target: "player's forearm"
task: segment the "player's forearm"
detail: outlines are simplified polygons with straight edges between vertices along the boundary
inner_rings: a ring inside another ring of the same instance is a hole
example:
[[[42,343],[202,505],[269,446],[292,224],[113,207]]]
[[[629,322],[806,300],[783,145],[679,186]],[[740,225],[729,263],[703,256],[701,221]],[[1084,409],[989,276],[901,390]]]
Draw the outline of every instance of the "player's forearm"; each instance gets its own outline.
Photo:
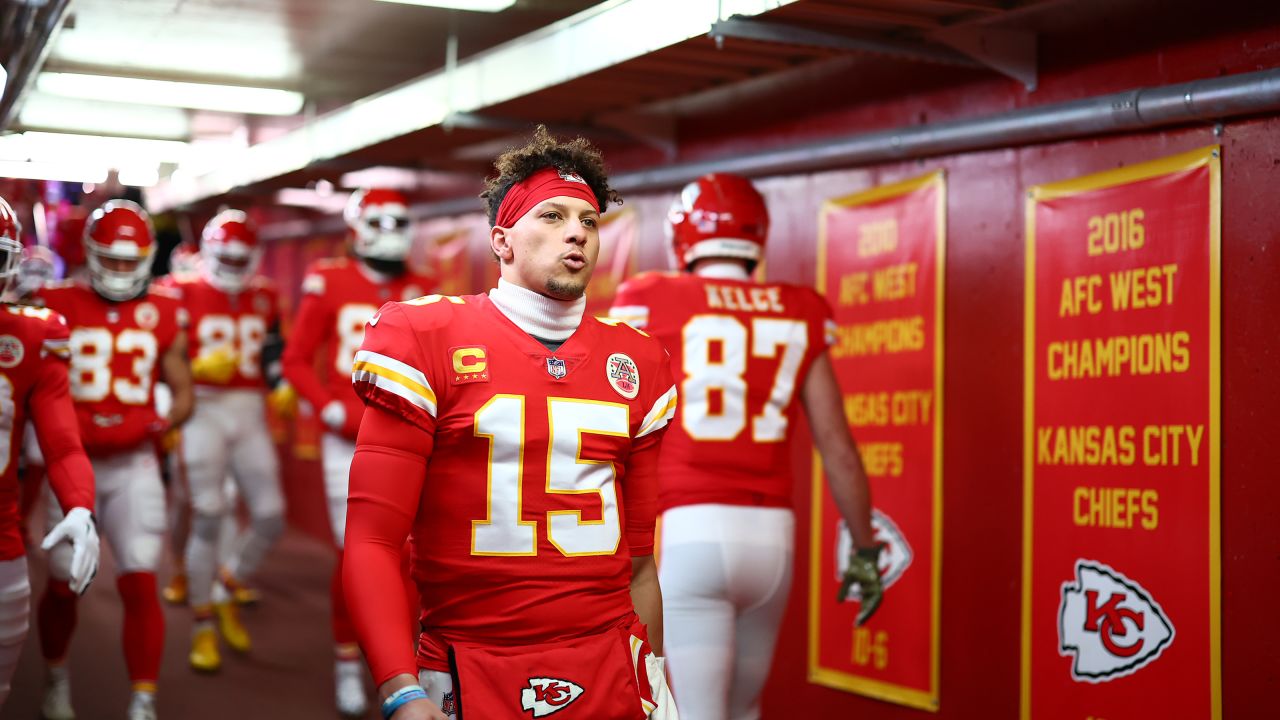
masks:
[[[85,507],[92,511],[95,507],[94,498],[95,487],[92,467],[84,451],[78,446],[71,451],[63,454],[55,460],[48,460],[47,472],[50,486],[64,513],[75,507]]]
[[[805,380],[802,392],[803,405],[809,421],[815,444],[821,456],[833,500],[851,532],[856,547],[868,547],[875,543],[871,523],[871,499],[868,481],[863,464],[845,418],[841,392],[827,354],[823,353],[816,359]]]
[[[170,388],[172,395],[172,404],[166,420],[169,428],[176,428],[186,422],[193,412],[195,403],[194,388],[194,381],[188,356],[185,335],[179,334],[177,339],[166,352],[163,359],[162,373],[164,381]]]
[[[831,453],[834,457],[828,460],[828,453],[822,453],[824,467],[833,501],[851,533],[855,546],[860,548],[869,547],[875,543],[874,534],[871,524],[871,502],[868,480],[856,449]]]
[[[633,572],[630,589],[632,601],[637,615],[646,626],[650,645],[655,655],[663,655],[663,626],[662,599],[656,563],[652,555],[633,558]]]
[[[37,438],[46,463],[50,486],[65,512],[73,507],[94,508],[95,487],[93,473],[81,441],[78,423],[68,388],[68,370],[62,362],[49,361],[42,364],[30,405]]]

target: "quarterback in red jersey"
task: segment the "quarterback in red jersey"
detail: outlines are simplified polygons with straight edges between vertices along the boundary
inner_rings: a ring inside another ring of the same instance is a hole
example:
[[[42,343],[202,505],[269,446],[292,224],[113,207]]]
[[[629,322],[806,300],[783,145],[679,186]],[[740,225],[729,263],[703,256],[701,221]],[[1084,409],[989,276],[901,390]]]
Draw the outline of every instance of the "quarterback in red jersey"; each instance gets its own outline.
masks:
[[[352,194],[344,215],[355,260],[342,258],[319,261],[308,269],[303,281],[303,295],[282,359],[285,378],[319,415],[327,429],[321,445],[325,489],[334,539],[339,550],[343,547],[346,523],[348,476],[363,408],[350,383],[352,361],[364,338],[365,325],[383,303],[423,296],[434,284],[430,278],[409,272],[406,262],[412,242],[406,198],[395,190],[367,189]],[[331,586],[334,637],[336,642],[335,687],[337,709],[346,716],[362,716],[367,706],[356,638],[347,615],[341,584],[341,556]]]
[[[0,305],[0,427],[4,428],[0,436],[0,556],[0,708],[4,704],[29,626],[30,592],[24,542],[20,529],[18,462],[22,454],[24,428],[28,418],[34,424],[34,435],[44,447],[50,486],[66,516],[47,536],[41,545],[46,551],[59,544],[70,543],[69,591],[82,594],[97,570],[99,543],[93,516],[94,487],[92,470],[82,448],[68,389],[66,360],[68,332],[64,318],[51,310],[7,304]],[[8,203],[0,197],[0,294],[9,293],[17,281],[22,249],[18,219]]]
[[[155,573],[165,528],[164,495],[156,451],[156,441],[188,419],[194,402],[185,338],[185,314],[173,293],[148,286],[156,242],[146,211],[128,200],[112,200],[93,212],[84,239],[90,286],[73,282],[47,288],[40,293],[47,307],[66,316],[70,329],[70,385],[83,441],[95,473],[97,515],[118,567],[117,584],[125,610],[123,629],[125,659],[133,690],[128,719],[151,720],[155,718],[154,697],[163,645],[164,621],[158,598]],[[76,619],[75,597],[67,588],[69,556],[55,549],[50,556],[50,580],[38,609],[42,651],[50,668],[43,712],[48,720],[73,717],[65,661]],[[174,396],[169,416],[161,419],[155,410],[154,387],[162,378]],[[61,520],[61,513],[50,503],[51,520]]]
[[[197,272],[172,276],[165,285],[177,292],[188,314],[191,331],[190,352],[198,402],[179,445],[179,482],[185,479],[193,512],[185,556],[189,599],[195,619],[189,663],[196,670],[210,672],[220,669],[221,659],[214,627],[214,616],[229,647],[247,653],[252,642],[239,618],[234,596],[284,530],[284,503],[280,486],[278,458],[266,422],[264,371],[260,362],[264,340],[279,322],[276,290],[256,272],[262,256],[257,234],[243,211],[225,210],[214,217],[203,230]],[[220,534],[234,507],[223,486],[229,471],[250,513],[250,525],[239,534],[224,565],[219,569]]]
[[[768,674],[778,630],[791,584],[794,526],[790,445],[799,404],[803,406],[827,471],[833,496],[852,533],[859,555],[851,566],[863,593],[862,621],[879,603],[878,547],[870,523],[870,494],[862,464],[844,419],[840,393],[826,351],[830,309],[810,287],[752,282],[749,274],[762,256],[769,221],[764,200],[747,179],[715,173],[684,187],[669,216],[674,256],[684,274],[652,273],[636,277],[619,288],[611,315],[657,336],[671,352],[683,402],[661,451],[662,564],[660,568],[672,682],[686,720],[743,720],[760,717],[759,696]]]
[[[540,127],[531,144],[498,158],[499,176],[489,184],[491,246],[500,263],[500,284],[487,295],[427,298],[385,305],[370,322],[352,374],[355,388],[367,405],[352,466],[344,588],[375,680],[380,686],[384,717],[400,720],[453,717],[511,718],[558,712],[558,717],[600,720],[676,717],[654,650],[661,651],[661,602],[653,556],[658,444],[677,402],[666,353],[654,339],[623,324],[583,317],[586,287],[599,252],[598,222],[602,207],[613,198],[599,154],[582,140],[560,145]],[[397,582],[399,547],[407,535],[414,544],[414,576],[421,593],[421,631],[414,656],[401,595],[385,591]]]

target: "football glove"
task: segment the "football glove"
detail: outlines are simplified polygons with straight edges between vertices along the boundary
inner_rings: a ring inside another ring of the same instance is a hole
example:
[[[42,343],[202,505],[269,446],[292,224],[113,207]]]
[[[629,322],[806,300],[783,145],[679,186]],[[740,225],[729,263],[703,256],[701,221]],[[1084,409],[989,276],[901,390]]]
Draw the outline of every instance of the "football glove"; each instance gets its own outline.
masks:
[[[284,419],[291,419],[297,415],[299,399],[297,391],[288,382],[281,382],[267,395],[267,404],[276,415]]]
[[[192,372],[194,379],[198,382],[216,384],[225,384],[229,382],[236,372],[238,361],[237,353],[225,346],[220,346],[208,351],[203,352],[192,361]]]
[[[82,507],[75,507],[52,529],[44,539],[41,546],[44,551],[49,551],[60,542],[66,541],[71,543],[73,552],[70,570],[69,584],[72,591],[79,595],[83,594],[96,574],[99,562],[100,544],[95,521],[89,509]]]
[[[320,414],[321,421],[331,430],[335,432],[341,432],[346,424],[346,411],[342,402],[338,400],[332,400],[323,407]]]
[[[850,552],[848,564],[844,572],[838,595],[838,603],[846,602],[854,585],[858,584],[861,603],[861,608],[856,619],[856,626],[862,626],[874,614],[880,605],[883,597],[882,581],[879,569],[879,557],[884,545],[878,543],[870,547],[857,549]]]

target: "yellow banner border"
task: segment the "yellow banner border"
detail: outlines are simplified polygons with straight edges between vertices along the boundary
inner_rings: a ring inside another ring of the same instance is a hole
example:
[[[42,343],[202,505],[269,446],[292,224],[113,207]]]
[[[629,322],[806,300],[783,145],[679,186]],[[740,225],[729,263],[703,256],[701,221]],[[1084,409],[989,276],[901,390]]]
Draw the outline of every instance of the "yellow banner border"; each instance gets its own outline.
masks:
[[[1031,575],[1033,563],[1034,451],[1035,285],[1035,210],[1038,202],[1136,182],[1207,166],[1209,170],[1210,218],[1210,354],[1209,390],[1210,406],[1209,591],[1211,719],[1222,719],[1221,666],[1221,550],[1220,544],[1221,389],[1221,145],[1212,145],[1148,162],[1062,181],[1029,187],[1027,192],[1025,227],[1024,349],[1023,538],[1020,686],[1020,720],[1031,720]]]
[[[935,209],[936,229],[934,363],[933,522],[930,615],[930,687],[928,691],[875,680],[820,666],[818,654],[818,640],[822,633],[818,602],[821,572],[821,527],[824,486],[821,459],[816,447],[812,452],[808,678],[812,683],[932,712],[939,711],[940,653],[940,616],[942,545],[942,502],[944,367],[944,313],[947,216],[947,190],[945,170],[940,169],[925,175],[825,201],[820,205],[816,288],[825,298],[828,242],[827,217],[830,210],[864,205],[904,196],[935,184]]]

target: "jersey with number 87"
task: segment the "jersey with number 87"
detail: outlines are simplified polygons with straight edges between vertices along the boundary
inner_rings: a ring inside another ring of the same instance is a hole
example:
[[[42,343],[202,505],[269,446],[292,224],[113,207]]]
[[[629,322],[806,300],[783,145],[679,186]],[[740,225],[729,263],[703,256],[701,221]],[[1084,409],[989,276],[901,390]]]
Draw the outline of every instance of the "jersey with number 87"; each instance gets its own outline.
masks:
[[[672,356],[672,366],[682,402],[662,447],[661,511],[686,504],[709,503],[786,507],[791,506],[792,482],[790,442],[795,425],[796,398],[814,360],[827,348],[832,313],[824,300],[810,288],[784,284],[769,284],[666,273],[644,273],[621,285],[609,315],[657,336]]]

